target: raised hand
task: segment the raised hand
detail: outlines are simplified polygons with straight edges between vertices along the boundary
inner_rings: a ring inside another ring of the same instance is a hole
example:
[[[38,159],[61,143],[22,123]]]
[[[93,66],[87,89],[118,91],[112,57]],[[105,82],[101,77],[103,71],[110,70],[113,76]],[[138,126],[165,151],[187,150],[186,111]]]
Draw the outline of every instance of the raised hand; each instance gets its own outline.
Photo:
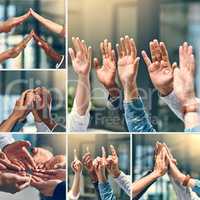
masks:
[[[83,166],[81,161],[79,160],[78,159],[76,150],[74,150],[74,160],[71,164],[71,167],[74,173],[77,174],[81,174]]]
[[[92,48],[90,47],[87,48],[85,41],[80,41],[80,39],[78,38],[72,38],[73,45],[74,47],[74,51],[71,47],[69,50],[69,54],[70,54],[73,66],[74,69],[77,74],[77,75],[85,77],[89,76],[89,74],[91,67],[91,66]]]
[[[24,189],[30,185],[31,178],[29,177],[23,177],[19,175],[10,173],[1,173],[0,176],[0,187],[1,191],[2,191],[13,194],[20,191]]]
[[[119,162],[117,154],[115,149],[114,146],[110,145],[110,147],[112,155],[109,155],[107,159],[107,162],[106,167],[109,173],[115,178],[116,178],[120,175]]]
[[[14,161],[18,160],[22,162],[26,167],[26,169],[36,169],[36,164],[33,158],[28,151],[28,150],[26,149],[31,147],[31,144],[27,141],[17,141],[13,143],[8,145],[3,148],[3,152],[4,152],[11,162]]]
[[[194,84],[195,63],[195,59],[193,53],[192,46],[189,46],[186,42],[182,45],[184,46],[180,46],[179,50],[180,68],[177,67],[175,63],[174,66],[176,67],[174,71],[174,90],[176,95],[180,101],[182,106],[183,107],[187,106],[194,105],[196,104],[196,100]]]
[[[33,37],[37,44],[44,50],[47,55],[48,56],[53,60],[56,62],[60,62],[62,60],[62,56],[53,49],[45,40],[40,37],[34,32],[33,33]]]
[[[137,56],[137,51],[135,43],[133,39],[131,39],[127,35],[125,38],[121,38],[120,41],[120,45],[117,44],[118,60],[118,71],[119,77],[123,87],[124,91],[125,101],[128,101],[138,97],[138,91],[136,81],[137,74],[138,70],[139,62],[140,58],[138,57]]]
[[[7,20],[8,21],[2,22],[0,24],[0,33],[2,32],[6,32],[6,33],[10,32],[13,28],[21,24],[27,19],[28,19],[31,14],[30,10],[29,12],[26,13],[26,14],[19,17],[15,17]]]
[[[146,55],[148,54],[144,51],[142,51],[142,55],[145,62],[148,68],[148,72],[149,72],[151,80],[155,87],[161,94],[161,95],[165,96],[172,92],[173,88],[173,68],[170,62],[168,54],[167,49],[164,43],[162,42],[159,43],[157,40],[154,40],[150,42],[150,47],[152,62],[151,59]]]
[[[30,9],[30,12],[32,16],[36,19],[44,26],[51,31],[56,33],[60,35],[61,37],[65,37],[65,27],[63,27],[63,26],[56,23],[50,20],[45,18],[37,13],[32,9]]]
[[[94,68],[95,66],[97,76],[101,84],[103,84],[106,89],[107,89],[111,96],[118,96],[119,94],[118,88],[117,84],[115,80],[117,68],[116,70],[116,59],[115,52],[112,48],[112,45],[106,38],[103,43],[102,41],[100,44],[100,48],[102,55],[103,63],[102,67],[101,67],[97,58],[94,58]]]

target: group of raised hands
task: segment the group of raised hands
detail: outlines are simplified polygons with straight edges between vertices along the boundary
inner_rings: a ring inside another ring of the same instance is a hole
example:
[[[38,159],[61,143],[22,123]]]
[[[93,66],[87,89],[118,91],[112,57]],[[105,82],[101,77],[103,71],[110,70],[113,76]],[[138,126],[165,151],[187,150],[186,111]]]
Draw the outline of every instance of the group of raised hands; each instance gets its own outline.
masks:
[[[75,174],[74,180],[71,188],[69,192],[68,193],[68,198],[71,199],[78,198],[80,194],[80,177],[82,173],[83,167],[85,167],[94,186],[97,197],[97,199],[101,200],[112,199],[112,200],[116,199],[116,198],[110,185],[108,182],[107,174],[111,175],[119,186],[122,189],[130,196],[131,181],[130,177],[125,175],[119,168],[119,159],[115,150],[114,146],[110,145],[110,149],[111,153],[108,157],[106,154],[106,151],[104,147],[102,147],[102,155],[94,159],[89,151],[87,147],[87,152],[83,155],[82,160],[78,159],[76,150],[74,150],[74,160],[71,164],[72,169]]]
[[[41,47],[50,58],[56,62],[60,62],[62,60],[62,56],[58,53],[43,39],[39,36],[37,34],[33,29],[21,42],[14,47],[2,53],[0,53],[0,63],[4,62],[6,60],[11,58],[15,58],[25,49],[27,45],[31,40],[33,38],[37,44]],[[20,25],[32,16],[33,17],[49,30],[58,34],[59,34],[59,36],[64,38],[65,36],[65,29],[64,27],[41,16],[33,10],[30,7],[30,10],[24,15],[19,17],[15,17],[3,22],[0,22],[0,33],[4,32],[7,33],[11,31],[14,28]]]
[[[4,147],[0,153],[0,191],[11,193],[13,194],[22,190],[30,186],[34,187],[40,191],[43,195],[49,197],[53,197],[54,191],[58,184],[66,180],[66,160],[64,155],[58,155],[54,156],[51,152],[46,149],[42,148],[33,148],[30,142],[26,141],[17,141]]]
[[[41,130],[37,130],[37,132],[51,132],[57,125],[55,121],[53,119],[51,114],[52,100],[50,92],[46,88],[42,87],[37,87],[39,88],[31,89],[27,90],[22,93],[21,97],[17,100],[12,113],[10,115],[7,120],[4,120],[0,125],[0,132],[16,132],[20,131],[22,127],[21,128],[20,123],[26,123],[26,118],[31,112],[33,116],[37,127],[37,125],[43,123],[42,128]],[[37,129],[39,128],[38,126]]]
[[[164,143],[157,142],[155,146],[154,157],[154,165],[153,170],[151,170],[148,174],[144,176],[139,180],[135,181],[132,185],[132,193],[135,200],[141,198],[152,184],[154,184],[158,179],[166,174],[168,174],[169,177],[173,187],[177,195],[177,199],[182,199],[181,196],[184,197],[188,199],[192,199],[192,197],[196,195],[191,193],[192,190],[195,186],[197,184],[197,180],[194,179],[189,176],[182,173],[178,167],[178,165],[177,161],[173,156],[170,150],[166,144]],[[187,187],[190,190],[186,190]],[[187,198],[188,196],[191,198]]]
[[[179,47],[179,68],[176,63],[171,64],[166,46],[164,43],[157,40],[152,40],[149,45],[151,55],[151,59],[144,50],[142,52],[142,56],[146,64],[152,83],[159,93],[161,98],[165,99],[167,98],[172,100],[170,102],[166,100],[166,102],[175,114],[184,121],[186,130],[188,130],[200,126],[199,103],[195,93],[195,60],[192,46],[185,42]],[[93,66],[94,66],[98,80],[106,89],[111,97],[113,106],[116,107],[113,103],[115,99],[124,97],[124,108],[126,123],[130,132],[153,132],[154,130],[151,125],[147,126],[145,125],[149,122],[144,111],[142,100],[140,97],[140,89],[137,85],[137,77],[140,58],[137,51],[136,45],[133,39],[126,35],[124,38],[120,38],[120,43],[116,45],[116,52],[113,48],[111,43],[106,39],[100,43],[100,48],[102,56],[102,63],[96,58],[94,58]],[[77,38],[72,38],[74,49],[70,48],[69,52],[74,70],[78,74],[79,79],[88,91],[90,90],[88,79],[92,63],[92,48],[86,46],[86,42]],[[85,98],[81,103],[81,96],[77,86],[76,105],[83,109],[85,105],[88,105]],[[120,85],[118,84],[117,77],[119,78]],[[124,95],[121,95],[121,87]],[[81,90],[85,90],[83,86]]]

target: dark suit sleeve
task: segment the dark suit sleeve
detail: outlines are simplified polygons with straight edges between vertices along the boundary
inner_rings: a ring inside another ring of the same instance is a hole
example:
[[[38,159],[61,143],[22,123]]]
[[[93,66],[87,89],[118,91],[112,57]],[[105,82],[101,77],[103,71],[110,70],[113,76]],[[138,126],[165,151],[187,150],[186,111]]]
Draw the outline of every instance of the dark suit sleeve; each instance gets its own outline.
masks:
[[[26,119],[20,122],[17,122],[12,129],[11,132],[18,132],[23,128],[27,121]]]
[[[66,200],[66,182],[64,182],[66,181],[62,182],[59,184],[57,186],[55,190],[53,195],[52,200]]]

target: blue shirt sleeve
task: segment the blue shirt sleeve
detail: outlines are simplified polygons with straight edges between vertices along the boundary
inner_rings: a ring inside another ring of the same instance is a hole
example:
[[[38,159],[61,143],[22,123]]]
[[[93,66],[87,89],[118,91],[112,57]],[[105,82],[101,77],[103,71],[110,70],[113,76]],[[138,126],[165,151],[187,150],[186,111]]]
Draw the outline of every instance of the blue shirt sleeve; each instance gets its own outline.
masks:
[[[27,121],[26,118],[24,121],[18,122],[15,124],[11,131],[12,132],[19,132],[24,126]]]
[[[66,182],[64,181],[62,182],[56,186],[56,188],[53,195],[52,200],[66,200]]]
[[[110,185],[108,182],[103,182],[105,183],[99,183],[99,185],[98,185],[101,198],[101,200],[116,200],[116,198]]]
[[[191,128],[187,128],[186,127],[185,132],[190,132],[188,133],[193,132],[198,132],[199,134],[200,130],[200,124],[199,126]]]
[[[148,117],[144,109],[144,106],[141,98],[140,97],[137,99],[135,99],[128,103],[124,102],[125,117],[129,132],[156,132],[148,118]]]
[[[200,198],[200,180],[197,180],[196,178],[195,182],[195,186],[192,188],[193,192],[195,192]]]

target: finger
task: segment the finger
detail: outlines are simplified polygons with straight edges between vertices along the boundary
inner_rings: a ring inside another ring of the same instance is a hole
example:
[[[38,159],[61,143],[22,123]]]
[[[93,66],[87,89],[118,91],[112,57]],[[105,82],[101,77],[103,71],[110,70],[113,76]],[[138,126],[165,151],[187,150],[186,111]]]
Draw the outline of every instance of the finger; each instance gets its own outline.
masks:
[[[0,164],[0,170],[6,170],[8,168],[6,166],[1,163]]]
[[[91,67],[92,57],[92,47],[90,45],[88,48],[88,54],[87,58],[88,57],[89,64]]]
[[[29,180],[23,184],[19,184],[21,185],[17,184],[17,187],[19,190],[20,191],[28,187],[29,186],[31,181],[29,177]]]
[[[36,165],[36,164],[33,158],[25,147],[22,148],[22,149],[24,153],[26,159],[29,164],[35,169],[37,168]]]
[[[130,41],[129,36],[125,36],[125,40],[124,45],[125,43],[126,54],[129,55],[131,54],[130,42],[129,39]]]
[[[90,153],[88,145],[86,148],[86,152],[89,153]]]
[[[122,56],[125,56],[126,54],[125,43],[124,38],[120,38],[120,48]]]
[[[86,43],[83,39],[81,42],[82,43],[82,47],[84,51],[85,54],[88,55],[88,51]]]
[[[75,53],[73,49],[71,48],[69,48],[69,52],[72,62],[76,61],[75,60]]]
[[[84,48],[82,43],[79,37],[77,37],[76,40],[79,47],[79,49],[85,57],[87,56],[87,52],[84,51]]]
[[[137,57],[134,62],[133,67],[133,69],[137,74],[139,66],[140,57]]]
[[[106,58],[108,58],[109,55],[108,50],[108,41],[109,40],[105,39],[103,45],[105,53]]]
[[[104,43],[102,41],[100,44],[100,50],[103,58],[105,58],[105,56]]]
[[[102,148],[102,158],[106,159],[106,152],[105,147],[102,146],[101,150]]]
[[[160,62],[162,58],[160,46],[158,42],[159,41],[155,39],[153,42],[154,47],[155,51],[155,55],[158,62],[159,61]]]
[[[131,38],[129,42],[130,44],[131,51],[131,55],[133,58],[134,60],[136,58],[137,54],[137,50],[135,42],[133,38]]]
[[[112,45],[110,41],[108,44],[108,51],[109,59],[112,60],[113,60],[112,51]]]
[[[73,37],[72,38],[72,42],[76,53],[76,55],[78,51],[79,52],[80,51],[79,46],[76,39]]]
[[[9,163],[3,160],[0,160],[0,164],[1,164],[7,167],[8,169],[16,171],[20,171],[21,169],[21,168],[11,163]]]
[[[112,154],[112,156],[115,156],[113,157],[117,156],[116,150],[115,149],[113,145],[110,145],[110,149]]]
[[[14,23],[15,26],[20,24],[24,22],[30,15],[31,14],[27,13],[19,17],[17,17],[15,18]]]
[[[116,64],[116,57],[115,52],[116,51],[112,50],[111,54],[112,62],[113,60]],[[115,67],[117,66],[115,65],[114,65]]]
[[[154,47],[154,43],[152,42],[151,41],[149,45],[152,59],[152,62],[156,62],[157,61],[156,56],[156,52]]]
[[[190,63],[191,61],[190,68],[190,69],[193,75],[195,72],[195,58],[193,54],[190,56]]]
[[[165,62],[169,62],[169,57],[167,49],[164,43],[162,42],[160,42],[160,46],[162,55],[162,60],[167,61]]]
[[[142,54],[143,58],[145,62],[145,63],[147,66],[148,67],[152,64],[150,59],[147,55],[147,54],[143,49]]]
[[[74,160],[78,160],[77,151],[78,150],[74,149]]]
[[[94,67],[96,70],[100,69],[99,61],[98,58],[94,58],[93,64],[94,62]]]

